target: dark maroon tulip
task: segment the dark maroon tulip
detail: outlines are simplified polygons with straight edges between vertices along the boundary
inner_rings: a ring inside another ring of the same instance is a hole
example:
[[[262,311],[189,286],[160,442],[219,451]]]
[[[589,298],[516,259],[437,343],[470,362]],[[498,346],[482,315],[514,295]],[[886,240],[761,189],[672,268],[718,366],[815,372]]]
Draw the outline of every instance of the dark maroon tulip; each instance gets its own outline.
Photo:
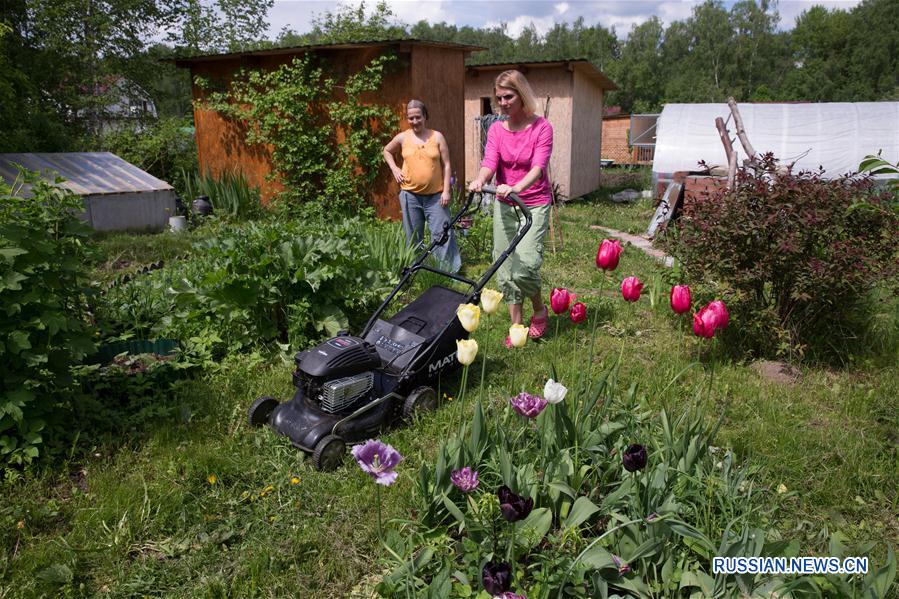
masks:
[[[528,516],[533,507],[533,499],[529,498],[525,499],[514,493],[506,485],[502,485],[498,491],[498,496],[500,503],[500,509],[504,518],[508,521],[513,523],[522,520]]]
[[[622,461],[626,470],[630,472],[635,472],[644,468],[647,462],[647,452],[645,446],[638,444],[630,444],[625,450],[622,456]]]
[[[487,562],[482,571],[482,584],[484,589],[492,596],[498,596],[508,591],[511,585],[512,569],[508,563],[504,562],[497,563]]]

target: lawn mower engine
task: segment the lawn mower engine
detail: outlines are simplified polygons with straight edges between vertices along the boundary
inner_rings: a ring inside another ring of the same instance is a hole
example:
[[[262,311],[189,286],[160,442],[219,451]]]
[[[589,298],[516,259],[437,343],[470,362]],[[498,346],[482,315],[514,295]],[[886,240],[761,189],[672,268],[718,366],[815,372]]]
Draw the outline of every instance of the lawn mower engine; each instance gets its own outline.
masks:
[[[381,367],[381,360],[375,348],[361,338],[349,336],[338,336],[322,343],[314,348],[298,353],[295,357],[296,370],[293,376],[293,384],[307,399],[317,403],[321,410],[333,414],[344,412],[364,397],[369,396],[374,385],[375,377],[374,371]]]

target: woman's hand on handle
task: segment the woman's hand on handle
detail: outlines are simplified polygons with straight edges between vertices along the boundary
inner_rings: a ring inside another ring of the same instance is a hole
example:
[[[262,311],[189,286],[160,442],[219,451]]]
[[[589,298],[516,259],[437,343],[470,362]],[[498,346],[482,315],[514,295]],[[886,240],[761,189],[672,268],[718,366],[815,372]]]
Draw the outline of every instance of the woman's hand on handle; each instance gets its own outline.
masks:
[[[496,194],[498,197],[505,198],[511,193],[516,193],[513,187],[506,184],[501,184],[496,187]]]

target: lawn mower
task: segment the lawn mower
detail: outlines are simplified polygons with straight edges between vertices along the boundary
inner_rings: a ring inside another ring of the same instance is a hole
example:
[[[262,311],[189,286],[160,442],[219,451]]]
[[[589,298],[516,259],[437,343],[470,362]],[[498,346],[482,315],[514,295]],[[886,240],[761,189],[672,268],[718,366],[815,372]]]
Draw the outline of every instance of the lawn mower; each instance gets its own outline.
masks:
[[[251,427],[267,424],[278,433],[289,438],[293,445],[311,455],[317,470],[333,470],[342,462],[348,444],[363,442],[400,420],[409,420],[415,413],[435,410],[440,402],[435,389],[438,378],[460,367],[456,357],[456,340],[469,338],[456,315],[459,304],[478,303],[482,289],[519,243],[532,224],[531,212],[514,193],[507,196],[522,213],[524,224],[508,246],[477,281],[424,264],[436,248],[448,242],[450,229],[461,219],[478,211],[478,207],[471,208],[475,193],[469,193],[467,200],[455,216],[410,265],[403,269],[400,280],[372,316],[358,337],[342,331],[336,336],[295,355],[294,396],[282,404],[276,397],[264,396],[256,399],[247,412]],[[382,317],[390,304],[420,271],[427,271],[467,285],[467,293],[435,284],[385,321]],[[485,186],[482,193],[495,194],[495,188]]]

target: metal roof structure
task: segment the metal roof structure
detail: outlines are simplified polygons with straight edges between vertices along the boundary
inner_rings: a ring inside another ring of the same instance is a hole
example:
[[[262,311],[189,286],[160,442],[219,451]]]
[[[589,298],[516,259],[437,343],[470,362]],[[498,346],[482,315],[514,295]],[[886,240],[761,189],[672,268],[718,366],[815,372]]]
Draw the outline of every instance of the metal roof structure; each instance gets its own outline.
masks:
[[[11,185],[18,176],[17,164],[29,170],[38,172],[46,178],[61,177],[66,180],[59,185],[80,196],[117,194],[133,192],[147,192],[173,190],[172,186],[109,152],[85,152],[81,153],[36,153],[0,154],[0,176]]]

